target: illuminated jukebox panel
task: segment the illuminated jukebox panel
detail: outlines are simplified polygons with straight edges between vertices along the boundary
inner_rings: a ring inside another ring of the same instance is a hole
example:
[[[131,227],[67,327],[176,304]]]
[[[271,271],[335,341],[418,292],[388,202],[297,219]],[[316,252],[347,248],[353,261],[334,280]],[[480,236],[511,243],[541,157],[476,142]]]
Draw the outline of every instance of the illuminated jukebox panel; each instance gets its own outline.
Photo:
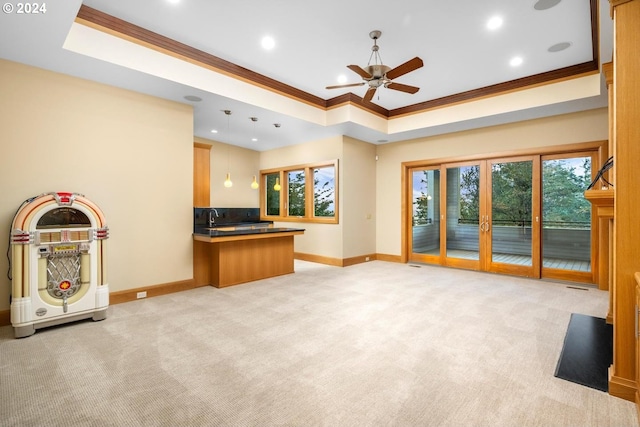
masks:
[[[91,317],[96,321],[105,319],[109,302],[109,293],[106,269],[106,242],[108,231],[103,213],[96,205],[81,195],[74,193],[57,192],[43,194],[28,200],[23,203],[14,217],[11,234],[11,261],[12,283],[11,320],[16,338],[32,335],[36,329]]]

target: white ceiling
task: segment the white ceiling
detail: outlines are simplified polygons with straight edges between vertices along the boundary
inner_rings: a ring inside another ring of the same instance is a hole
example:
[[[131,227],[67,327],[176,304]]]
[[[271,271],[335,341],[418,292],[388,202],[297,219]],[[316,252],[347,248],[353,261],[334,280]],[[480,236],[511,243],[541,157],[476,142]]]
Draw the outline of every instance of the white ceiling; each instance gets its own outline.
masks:
[[[86,38],[83,32],[74,33],[74,20],[82,3],[91,7],[324,99],[329,99],[350,91],[362,98],[367,87],[327,90],[325,86],[338,84],[337,77],[342,73],[350,84],[360,82],[359,76],[345,67],[349,64],[368,65],[373,41],[368,37],[371,30],[382,30],[382,36],[378,42],[383,62],[393,68],[417,55],[424,60],[424,67],[398,78],[396,82],[421,87],[415,95],[380,88],[372,102],[390,110],[587,62],[593,60],[589,0],[563,0],[547,10],[536,10],[536,4],[555,3],[559,0],[459,0],[455,1],[403,0],[393,3],[376,0],[326,0],[322,2],[245,0],[224,2],[205,0],[122,0],[67,0],[46,4],[47,12],[36,15],[19,15],[14,12],[0,14],[0,57],[193,105],[195,135],[258,150],[264,150],[341,134],[374,143],[407,139],[606,106],[606,93],[574,100],[517,109],[434,125],[409,127],[394,133],[352,118],[334,121],[309,119],[302,111],[310,107],[305,105],[271,108],[270,98],[259,91],[250,95],[223,82],[220,89],[209,89],[184,77],[172,78],[158,61],[156,70],[146,64],[135,66],[135,54],[116,52],[121,44]],[[610,62],[612,49],[612,25],[606,0],[599,0],[600,62]],[[496,15],[503,17],[504,25],[494,32],[485,28],[488,19]],[[259,43],[266,34],[276,40],[275,48],[267,52]],[[562,42],[572,43],[568,49],[558,52],[548,52],[549,47]],[[509,66],[509,60],[520,55],[524,62],[518,67]],[[199,96],[202,102],[187,102],[186,95]],[[221,112],[226,108],[234,113],[228,118]],[[248,118],[253,116],[259,119],[254,123]]]

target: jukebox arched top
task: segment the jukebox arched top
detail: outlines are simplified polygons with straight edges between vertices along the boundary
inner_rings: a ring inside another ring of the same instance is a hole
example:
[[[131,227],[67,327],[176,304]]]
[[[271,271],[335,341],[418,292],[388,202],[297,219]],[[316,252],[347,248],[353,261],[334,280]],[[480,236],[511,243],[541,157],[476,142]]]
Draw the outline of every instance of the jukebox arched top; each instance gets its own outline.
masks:
[[[71,207],[61,207],[45,212],[38,221],[36,225],[36,229],[59,228],[91,227],[91,221],[85,213],[78,209]]]

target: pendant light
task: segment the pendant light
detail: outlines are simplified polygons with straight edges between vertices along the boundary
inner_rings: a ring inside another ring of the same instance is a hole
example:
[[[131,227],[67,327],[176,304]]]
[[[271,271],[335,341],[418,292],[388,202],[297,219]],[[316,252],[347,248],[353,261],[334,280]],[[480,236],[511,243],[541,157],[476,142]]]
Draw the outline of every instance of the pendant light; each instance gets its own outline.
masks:
[[[229,146],[227,149],[227,167],[228,173],[227,171],[225,182],[224,180],[224,185],[227,189],[228,188],[232,187],[233,184],[230,177],[229,166]],[[227,134],[230,141],[229,122],[229,116],[233,113],[229,110],[224,110],[224,112],[227,116]]]
[[[274,191],[278,191],[278,193],[281,189],[281,187],[279,177],[276,177],[276,181],[274,187],[273,186]],[[279,123],[275,123],[273,124],[275,128],[280,128],[281,126],[281,124]]]
[[[256,123],[258,121],[258,117],[250,117],[250,119],[253,123],[253,133],[254,137],[253,137],[252,141],[256,142],[257,141],[257,137],[255,129]],[[259,185],[256,179],[256,177],[254,174],[253,179],[253,180],[250,186],[254,190],[259,188]]]

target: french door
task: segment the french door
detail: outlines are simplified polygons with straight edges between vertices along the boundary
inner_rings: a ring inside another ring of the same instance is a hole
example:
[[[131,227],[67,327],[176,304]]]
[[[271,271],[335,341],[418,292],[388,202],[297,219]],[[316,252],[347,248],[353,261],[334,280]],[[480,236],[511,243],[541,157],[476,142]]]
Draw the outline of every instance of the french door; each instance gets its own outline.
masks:
[[[590,220],[589,203],[584,201],[583,192],[591,177],[590,165],[595,155],[591,153],[579,153],[562,156],[546,156],[534,155],[442,164],[408,169],[412,189],[408,193],[412,209],[407,209],[409,218],[408,249],[410,261],[428,263],[537,278],[549,277],[588,282],[592,280],[590,268]],[[561,258],[572,258],[571,247],[576,247],[574,257],[589,258],[582,263],[570,262],[571,265],[580,265],[581,272],[562,267]],[[581,214],[579,223],[575,218]]]
[[[533,185],[540,180],[540,162],[538,156],[487,160],[487,179],[486,183],[487,201],[485,215],[482,226],[487,242],[485,270],[531,277],[540,277],[540,253],[539,249],[540,223],[540,202],[539,185]]]

